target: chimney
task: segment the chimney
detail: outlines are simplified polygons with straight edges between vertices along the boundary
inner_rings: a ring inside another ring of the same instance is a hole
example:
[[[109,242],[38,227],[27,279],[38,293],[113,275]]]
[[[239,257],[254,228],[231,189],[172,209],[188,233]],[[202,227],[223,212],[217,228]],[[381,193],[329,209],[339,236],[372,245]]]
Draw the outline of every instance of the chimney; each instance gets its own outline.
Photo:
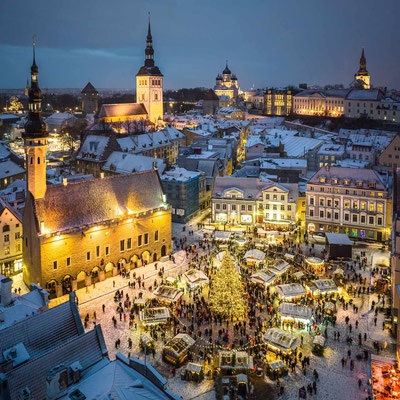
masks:
[[[5,278],[1,280],[0,285],[0,291],[1,303],[0,303],[2,306],[6,306],[10,304],[12,300],[12,293],[11,295],[12,289],[12,280],[9,278]]]
[[[66,186],[67,186],[68,182],[66,177],[63,177],[62,180],[63,185]]]

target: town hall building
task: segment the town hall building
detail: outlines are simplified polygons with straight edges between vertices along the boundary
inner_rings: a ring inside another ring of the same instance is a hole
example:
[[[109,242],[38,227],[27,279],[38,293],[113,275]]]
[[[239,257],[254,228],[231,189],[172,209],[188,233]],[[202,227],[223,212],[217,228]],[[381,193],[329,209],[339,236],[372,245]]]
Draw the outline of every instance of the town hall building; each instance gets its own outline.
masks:
[[[35,61],[35,43],[33,49],[33,63],[31,69],[31,85],[29,91],[29,113],[23,136],[26,156],[27,182],[27,196],[23,216],[23,279],[26,284],[35,283],[49,291],[52,297],[57,297],[117,274],[121,268],[128,270],[140,265],[158,260],[170,254],[172,250],[171,239],[171,209],[167,203],[157,171],[153,169],[137,173],[108,176],[95,179],[71,183],[65,179],[61,184],[46,185],[46,156],[48,135],[41,113],[42,94],[38,82],[38,68]]]

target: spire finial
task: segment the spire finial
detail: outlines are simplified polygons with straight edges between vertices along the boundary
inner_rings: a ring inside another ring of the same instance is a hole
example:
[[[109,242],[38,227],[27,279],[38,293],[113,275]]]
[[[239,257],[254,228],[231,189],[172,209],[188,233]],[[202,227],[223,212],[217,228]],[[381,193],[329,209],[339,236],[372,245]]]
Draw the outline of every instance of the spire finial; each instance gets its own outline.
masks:
[[[228,69],[228,60],[226,60],[226,66]]]
[[[37,35],[35,34],[33,34],[32,38],[33,54],[33,63],[35,66],[35,51],[36,41]]]
[[[151,29],[150,12],[148,12],[148,37],[151,37]]]

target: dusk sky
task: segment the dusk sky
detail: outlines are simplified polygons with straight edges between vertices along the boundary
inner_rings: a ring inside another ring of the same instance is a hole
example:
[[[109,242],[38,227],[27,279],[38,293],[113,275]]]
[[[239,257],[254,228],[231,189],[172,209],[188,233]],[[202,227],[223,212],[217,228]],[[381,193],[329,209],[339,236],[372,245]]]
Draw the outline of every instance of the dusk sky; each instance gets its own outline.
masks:
[[[0,88],[20,88],[25,86],[31,62],[31,45],[33,32],[37,34],[37,59],[40,72],[40,84],[42,88],[66,87],[77,88],[83,87],[89,79],[97,88],[134,88],[136,73],[144,61],[144,52],[147,29],[147,13],[151,12],[152,29],[156,63],[164,75],[164,88],[200,87],[213,87],[217,73],[223,70],[227,58],[231,71],[237,74],[240,87],[244,90],[253,87],[280,86],[300,83],[317,84],[342,83],[348,86],[357,70],[362,46],[364,46],[372,85],[400,88],[400,0],[334,0],[330,1],[312,0],[241,0],[34,0],[0,0]]]

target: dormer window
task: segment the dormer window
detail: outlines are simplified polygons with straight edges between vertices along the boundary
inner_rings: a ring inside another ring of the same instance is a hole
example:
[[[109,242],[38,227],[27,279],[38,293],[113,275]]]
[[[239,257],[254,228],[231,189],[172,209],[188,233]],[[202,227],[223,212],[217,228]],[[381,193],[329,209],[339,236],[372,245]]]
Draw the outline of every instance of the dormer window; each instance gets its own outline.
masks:
[[[333,177],[331,180],[331,183],[334,184],[338,184],[338,178],[337,177]]]
[[[356,180],[356,186],[361,187],[363,186],[363,181],[361,180]]]
[[[344,185],[345,185],[349,186],[351,182],[350,179],[346,178],[343,180]]]
[[[376,182],[372,181],[368,182],[368,187],[372,189],[374,189],[376,186]]]
[[[319,179],[319,182],[322,183],[326,183],[326,177],[325,176],[321,176]]]

